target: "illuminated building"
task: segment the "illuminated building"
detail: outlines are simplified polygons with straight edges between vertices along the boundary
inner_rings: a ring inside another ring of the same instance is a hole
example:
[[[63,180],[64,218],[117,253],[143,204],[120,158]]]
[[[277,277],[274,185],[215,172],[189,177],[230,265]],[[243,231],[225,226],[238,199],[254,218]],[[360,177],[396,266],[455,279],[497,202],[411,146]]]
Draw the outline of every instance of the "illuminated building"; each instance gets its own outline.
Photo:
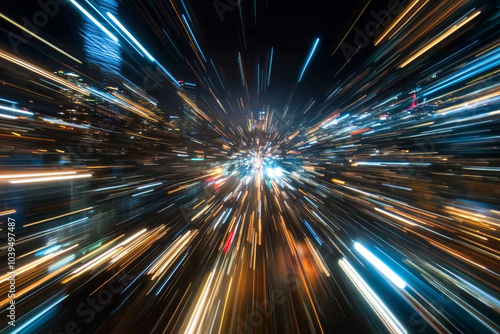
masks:
[[[197,122],[193,117],[193,109],[186,101],[182,100],[182,106],[181,108],[183,117],[186,123],[184,125],[182,130],[189,132],[195,131],[191,123]],[[196,83],[192,83],[181,81],[179,83],[185,96],[195,105],[197,105],[197,100]]]
[[[105,75],[120,73],[122,64],[121,51],[119,43],[111,38],[90,20],[87,16],[83,16],[82,34],[84,41],[84,49],[87,62],[98,67],[99,70]],[[113,14],[117,14],[118,4],[116,0],[101,0],[97,2],[97,8],[104,13],[109,12]]]

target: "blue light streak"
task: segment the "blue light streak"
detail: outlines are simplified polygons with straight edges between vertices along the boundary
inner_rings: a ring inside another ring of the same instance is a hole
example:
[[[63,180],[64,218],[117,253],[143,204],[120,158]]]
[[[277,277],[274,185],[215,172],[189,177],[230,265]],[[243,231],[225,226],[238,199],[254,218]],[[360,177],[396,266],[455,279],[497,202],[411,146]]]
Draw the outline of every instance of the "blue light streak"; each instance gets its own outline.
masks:
[[[137,40],[110,12],[107,12],[108,17],[128,36],[140,49],[151,61],[155,61],[155,60],[151,55]]]
[[[206,61],[206,59],[194,35],[194,34],[191,29],[188,22],[187,21],[184,15],[185,14],[182,14],[182,18],[186,26],[187,27],[191,37],[195,43],[196,46],[202,57],[204,61],[205,63]]]
[[[369,251],[361,244],[356,242],[354,245],[356,250],[364,257],[382,273],[386,277],[394,283],[398,288],[403,289],[406,287],[406,283],[393,271],[379,259]]]
[[[86,16],[96,25],[103,31],[112,39],[117,42],[118,42],[118,39],[107,29],[98,21],[87,11],[80,5],[74,0],[70,0],[72,4],[76,7]]]
[[[274,49],[273,47],[271,48],[270,63],[268,73],[268,77],[267,84],[269,87],[270,83],[271,73],[273,61],[273,57]]]
[[[320,39],[318,38],[317,37],[313,46],[305,63],[300,74],[298,81],[298,83],[300,83],[307,68],[312,58],[319,43]]]

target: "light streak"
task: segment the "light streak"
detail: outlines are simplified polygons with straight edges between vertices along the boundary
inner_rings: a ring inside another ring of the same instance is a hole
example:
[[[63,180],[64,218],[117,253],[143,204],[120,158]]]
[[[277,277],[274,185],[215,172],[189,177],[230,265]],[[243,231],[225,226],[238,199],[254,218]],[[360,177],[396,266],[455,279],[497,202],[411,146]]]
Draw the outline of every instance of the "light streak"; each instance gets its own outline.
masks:
[[[48,173],[43,173],[23,174],[6,174],[0,175],[0,179],[20,178],[36,177],[49,176],[53,176],[58,175],[58,176],[74,174],[78,173],[74,171],[70,171],[68,172]]]
[[[119,21],[112,13],[108,12],[107,11],[107,16],[127,35],[134,43],[151,61],[155,61],[155,60],[151,55],[137,40]]]
[[[11,112],[23,114],[32,116],[33,114],[32,112],[21,110],[13,108],[2,106],[0,106],[1,111],[2,110],[11,111]]]
[[[118,42],[118,39],[107,29],[98,21],[86,10],[79,4],[74,0],[70,0],[71,3],[77,8],[95,24],[112,39],[117,42]]]
[[[185,24],[188,29],[189,33],[195,44],[203,59],[205,63],[206,61],[206,59],[200,47],[196,38],[189,25],[189,24],[186,19],[184,15],[185,14],[182,14],[182,18]]]
[[[0,12],[0,17],[12,24],[23,31],[24,32],[34,37],[45,44],[51,47],[60,53],[81,64],[82,64],[82,62],[76,58],[70,55],[57,47],[46,40],[37,35],[30,30],[19,24],[1,13]]]
[[[67,176],[51,177],[37,178],[31,179],[15,180],[9,181],[10,183],[17,184],[31,183],[44,182],[53,181],[70,180],[84,178],[89,178],[93,175],[91,174],[77,174],[79,175]]]
[[[445,39],[451,35],[456,31],[479,15],[482,12],[478,11],[469,17],[465,19],[461,22],[453,26],[431,41],[425,46],[418,51],[412,56],[400,65],[399,67],[402,68],[406,66],[420,56]]]
[[[320,39],[318,38],[317,38],[314,43],[312,48],[309,54],[305,63],[299,76],[298,83],[300,83],[307,68],[312,58],[319,43]]]
[[[267,86],[271,85],[270,84],[271,75],[273,62],[274,48],[273,46],[271,49],[271,51],[269,65],[268,75],[267,80]]]
[[[52,309],[62,301],[68,297],[68,295],[58,299],[58,300],[47,307],[42,311],[35,316],[31,318],[26,322],[25,322],[19,327],[15,327],[15,329],[10,333],[15,334],[22,332],[23,330],[34,322],[46,313],[50,311]]]
[[[406,330],[387,307],[356,271],[349,262],[345,259],[339,260],[339,264],[346,274],[377,314],[386,326],[391,333],[403,334],[408,332]]]
[[[395,19],[392,23],[379,37],[375,42],[374,44],[375,46],[379,44],[381,40],[383,40],[386,35],[398,24],[401,20],[420,0],[415,0]]]
[[[398,288],[403,289],[406,287],[406,283],[386,265],[362,245],[356,242],[354,245],[356,250],[358,251],[371,263],[385,276],[393,282]]]

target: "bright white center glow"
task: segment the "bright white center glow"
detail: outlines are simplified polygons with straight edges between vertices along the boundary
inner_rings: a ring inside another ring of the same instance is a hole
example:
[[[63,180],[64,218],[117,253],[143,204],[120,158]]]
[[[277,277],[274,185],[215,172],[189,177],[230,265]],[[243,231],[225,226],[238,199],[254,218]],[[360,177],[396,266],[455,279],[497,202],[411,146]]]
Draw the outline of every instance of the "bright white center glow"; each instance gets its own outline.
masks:
[[[273,178],[277,177],[276,176],[275,171],[273,168],[268,168],[267,167],[266,172],[268,176],[268,177]]]
[[[274,167],[276,168],[271,167],[267,167],[266,169],[266,173],[268,177],[273,179],[274,178],[279,178],[283,176],[283,170],[279,167]]]

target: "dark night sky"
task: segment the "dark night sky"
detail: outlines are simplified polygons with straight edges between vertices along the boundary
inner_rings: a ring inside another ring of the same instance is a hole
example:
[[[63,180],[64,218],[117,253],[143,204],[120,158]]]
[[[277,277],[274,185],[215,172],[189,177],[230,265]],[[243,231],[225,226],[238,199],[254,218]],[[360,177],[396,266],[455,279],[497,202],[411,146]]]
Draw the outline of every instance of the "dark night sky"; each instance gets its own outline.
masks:
[[[246,49],[243,44],[240,19],[237,7],[224,13],[224,21],[220,20],[212,0],[185,0],[193,19],[195,33],[207,58],[213,58],[233,99],[241,96],[247,99],[241,85],[237,61],[237,51],[242,52],[249,89],[251,110],[261,109],[263,103],[282,109],[296,84],[298,76],[315,39],[319,37],[321,41],[303,80],[296,90],[291,105],[291,110],[302,109],[311,98],[320,99],[334,85],[333,75],[344,65],[345,59],[340,49],[333,58],[330,55],[365,5],[366,1],[344,1],[330,0],[305,2],[296,0],[266,0],[257,0],[257,26],[254,22],[254,1],[243,0],[242,7],[247,42]],[[142,1],[148,10],[147,14],[142,13],[136,1],[127,0],[120,3],[120,18],[138,38],[177,79],[197,80],[185,62],[176,57],[163,36],[157,36],[150,22],[153,16],[158,25],[168,31],[178,44],[181,53],[191,60],[195,58],[184,38],[177,34],[167,19],[162,18],[156,8],[170,6],[169,1]],[[60,11],[39,33],[83,59],[82,42],[79,32],[80,15],[72,5],[61,5]],[[270,86],[267,93],[259,97],[259,107],[256,102],[256,74],[257,62],[265,66],[267,49],[274,47],[274,60]],[[14,19],[20,20],[23,15],[29,18],[40,9],[36,0],[9,3],[8,9],[0,5],[2,12]],[[387,0],[373,0],[357,26],[363,27],[370,19],[369,11],[386,9]],[[150,93],[172,109],[179,103],[173,103],[173,91],[155,90]],[[362,62],[370,51],[369,47],[353,58],[353,63],[346,67],[342,74],[347,77]],[[124,58],[132,65],[122,73],[141,86],[141,81],[130,67],[135,66],[132,52]],[[28,46],[22,46],[22,54],[34,56],[33,50]],[[2,32],[1,43],[9,45],[6,34]],[[244,115],[233,115],[236,122],[243,120]],[[312,109],[306,117],[314,117],[317,110]],[[354,36],[352,32],[345,42],[351,42]],[[12,28],[3,21],[1,27]],[[211,77],[215,83],[217,77]],[[35,53],[34,60],[39,55]]]
[[[362,7],[363,3],[346,2],[326,1],[316,1],[308,3],[301,1],[278,1],[270,1],[267,9],[264,5],[258,6],[257,19],[257,26],[254,25],[252,2],[248,0],[243,6],[248,49],[244,49],[241,36],[241,25],[237,11],[224,13],[228,18],[221,23],[212,5],[200,10],[211,14],[196,13],[200,19],[200,28],[205,31],[214,31],[205,35],[205,40],[211,51],[220,64],[235,64],[232,68],[226,67],[225,71],[228,81],[238,88],[239,76],[236,60],[236,51],[242,51],[248,75],[251,96],[255,96],[256,78],[256,62],[265,63],[267,48],[274,47],[274,61],[270,89],[266,101],[278,107],[282,107],[285,103],[296,82],[302,66],[316,37],[321,38],[316,54],[303,82],[299,90],[307,99],[317,89],[322,89],[326,87],[336,67],[341,63],[330,58],[334,43],[346,29],[346,23],[357,7]],[[256,107],[254,102],[251,107]]]
[[[241,88],[237,62],[237,52],[242,50],[251,96],[252,108],[256,107],[255,99],[256,83],[256,65],[259,61],[262,66],[265,62],[267,49],[274,46],[275,54],[270,90],[267,95],[259,100],[280,108],[284,106],[294,86],[315,38],[319,37],[321,41],[303,80],[297,89],[294,100],[295,107],[302,107],[313,97],[320,97],[331,88],[334,82],[332,78],[345,62],[344,56],[339,49],[334,57],[329,57],[365,5],[367,1],[315,1],[307,2],[301,1],[269,0],[267,8],[264,1],[257,0],[257,25],[254,24],[253,1],[249,0],[243,2],[243,12],[247,42],[247,49],[244,48],[241,36],[241,26],[238,10],[224,13],[224,21],[221,22],[211,1],[204,1],[202,6],[192,6],[198,27],[202,32],[206,46],[218,64],[222,64],[230,87],[237,89]],[[387,5],[386,1],[372,1],[364,15],[370,21],[369,10],[385,9]],[[347,68],[345,74],[350,74],[357,64],[364,60],[364,54],[362,53],[353,58],[353,64]],[[355,34],[351,33],[345,42],[351,41]],[[364,27],[364,21],[360,19],[358,26]],[[370,52],[368,47],[364,52]]]

